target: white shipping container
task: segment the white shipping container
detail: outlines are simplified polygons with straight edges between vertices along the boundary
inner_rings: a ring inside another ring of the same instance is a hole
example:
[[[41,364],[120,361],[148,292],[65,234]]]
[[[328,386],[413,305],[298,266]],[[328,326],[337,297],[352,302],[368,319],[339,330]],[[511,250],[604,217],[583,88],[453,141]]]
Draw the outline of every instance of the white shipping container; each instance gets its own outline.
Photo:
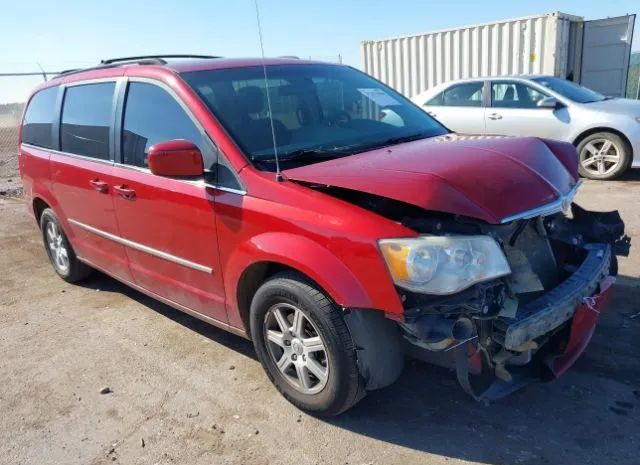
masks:
[[[410,98],[442,82],[471,77],[532,74],[547,74],[580,82],[581,72],[584,22],[582,17],[556,12],[545,14],[387,39],[362,41],[361,54],[362,69]],[[620,18],[623,28],[628,24],[632,32],[634,16]],[[628,48],[630,52],[631,40],[628,36]],[[628,67],[628,53],[624,66]],[[626,85],[626,67],[624,80]]]

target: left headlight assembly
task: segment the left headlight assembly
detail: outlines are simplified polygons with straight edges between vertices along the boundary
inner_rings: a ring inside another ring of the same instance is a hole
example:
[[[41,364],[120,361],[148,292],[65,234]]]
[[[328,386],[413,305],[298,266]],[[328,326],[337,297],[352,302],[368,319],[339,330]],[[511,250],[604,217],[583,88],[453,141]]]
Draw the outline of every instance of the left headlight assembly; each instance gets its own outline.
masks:
[[[379,241],[380,250],[395,284],[410,291],[427,294],[446,295],[459,292],[477,283],[497,278],[511,273],[511,271],[503,252],[495,240],[487,235],[469,236],[454,235],[452,236],[422,236],[414,238],[383,239]]]

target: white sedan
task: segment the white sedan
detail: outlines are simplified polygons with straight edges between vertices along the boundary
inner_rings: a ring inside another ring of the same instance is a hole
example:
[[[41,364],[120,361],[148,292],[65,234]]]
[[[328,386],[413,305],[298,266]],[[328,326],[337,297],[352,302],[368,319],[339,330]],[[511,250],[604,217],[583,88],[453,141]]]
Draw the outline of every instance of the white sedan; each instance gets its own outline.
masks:
[[[523,136],[534,136],[570,142],[577,147],[580,163],[579,169],[582,176],[594,179],[613,179],[630,167],[640,167],[640,101],[620,98],[609,98],[569,81],[550,76],[535,75],[493,78],[480,78],[449,82],[435,87],[415,97],[411,100],[454,132],[476,134]]]

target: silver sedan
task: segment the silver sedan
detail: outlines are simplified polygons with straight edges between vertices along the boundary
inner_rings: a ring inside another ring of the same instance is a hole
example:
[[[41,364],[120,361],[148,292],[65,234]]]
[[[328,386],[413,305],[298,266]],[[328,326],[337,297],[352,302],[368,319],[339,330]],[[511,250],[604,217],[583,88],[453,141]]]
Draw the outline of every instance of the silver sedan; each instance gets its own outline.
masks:
[[[640,167],[640,101],[620,98],[609,98],[572,82],[550,76],[527,76],[469,79],[442,84],[412,98],[414,102],[453,131],[461,133],[542,137],[570,142],[577,147],[580,163],[579,168],[582,176],[594,179],[613,179],[630,167]]]

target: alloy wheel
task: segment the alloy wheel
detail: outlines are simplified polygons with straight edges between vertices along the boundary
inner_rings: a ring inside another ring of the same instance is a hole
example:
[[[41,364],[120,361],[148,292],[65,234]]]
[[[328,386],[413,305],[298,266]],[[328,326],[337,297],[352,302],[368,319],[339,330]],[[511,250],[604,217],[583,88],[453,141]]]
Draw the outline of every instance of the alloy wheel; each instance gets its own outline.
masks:
[[[590,174],[601,177],[610,173],[617,169],[622,160],[620,148],[609,139],[599,138],[591,141],[584,146],[580,155],[580,162],[583,169]]]
[[[62,274],[67,273],[69,270],[70,264],[68,251],[65,244],[64,238],[60,229],[53,221],[48,221],[46,228],[46,237],[51,257],[55,265]]]
[[[304,394],[315,394],[321,391],[327,383],[330,368],[329,361],[323,339],[313,322],[296,306],[286,303],[279,303],[274,305],[266,312],[264,324],[265,339],[269,355],[286,381],[297,390]]]

